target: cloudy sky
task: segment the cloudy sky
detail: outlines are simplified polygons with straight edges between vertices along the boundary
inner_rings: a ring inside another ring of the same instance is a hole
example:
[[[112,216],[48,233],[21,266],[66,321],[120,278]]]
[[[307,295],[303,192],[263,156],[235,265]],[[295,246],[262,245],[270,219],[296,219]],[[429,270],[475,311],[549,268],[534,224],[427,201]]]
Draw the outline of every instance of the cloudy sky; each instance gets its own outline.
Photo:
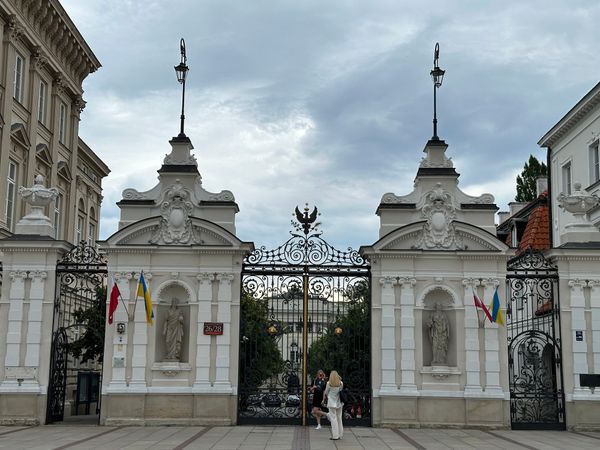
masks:
[[[462,189],[473,196],[491,192],[502,211],[515,196],[515,178],[531,153],[545,160],[545,152],[535,144],[598,80],[598,30],[600,3],[596,0],[539,0],[491,2],[472,0],[438,2],[390,0],[351,1],[223,0],[62,0],[63,5],[104,67],[86,79],[84,97],[88,103],[82,117],[80,135],[113,170],[104,183],[101,229],[102,239],[116,231],[122,189],[130,187],[145,191],[156,184],[157,171],[170,147],[167,141],[179,132],[180,90],[173,68],[179,61],[179,38],[185,37],[190,69],[186,94],[186,133],[192,140],[205,188],[211,192],[231,189],[241,210],[236,219],[239,238],[271,247],[287,239],[293,207],[307,203],[319,205],[326,240],[341,248],[376,242],[379,218],[374,213],[384,192],[410,193],[424,145],[431,135],[432,85],[429,75],[435,41],[441,42],[440,65],[447,73],[438,96],[439,135],[450,145],[447,154],[453,158]]]

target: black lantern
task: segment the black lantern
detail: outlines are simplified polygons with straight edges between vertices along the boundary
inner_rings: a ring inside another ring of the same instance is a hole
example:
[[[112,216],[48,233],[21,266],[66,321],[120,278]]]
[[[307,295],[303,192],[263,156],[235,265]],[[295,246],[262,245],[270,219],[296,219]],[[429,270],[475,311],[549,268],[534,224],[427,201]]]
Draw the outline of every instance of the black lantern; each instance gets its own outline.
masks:
[[[434,86],[434,106],[433,129],[433,135],[432,140],[439,140],[439,137],[437,135],[437,112],[436,110],[437,106],[436,91],[442,84],[445,72],[439,66],[439,43],[436,43],[434,51],[434,66],[430,73]]]
[[[180,63],[176,66],[174,68],[176,72],[177,79],[180,84],[182,84],[182,105],[181,114],[180,133],[178,137],[185,138],[184,127],[184,123],[185,117],[184,113],[185,95],[185,83],[189,69],[187,62],[185,42],[183,38],[181,38],[180,43],[180,47],[181,59]]]

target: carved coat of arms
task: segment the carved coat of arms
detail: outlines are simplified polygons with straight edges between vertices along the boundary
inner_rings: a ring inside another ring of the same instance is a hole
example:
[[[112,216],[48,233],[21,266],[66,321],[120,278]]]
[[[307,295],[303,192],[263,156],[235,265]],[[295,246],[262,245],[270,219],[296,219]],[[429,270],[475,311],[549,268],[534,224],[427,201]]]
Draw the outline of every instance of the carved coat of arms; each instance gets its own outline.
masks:
[[[177,180],[165,193],[161,206],[161,220],[158,226],[154,230],[150,242],[156,244],[191,244],[200,242],[199,236],[192,225],[190,215],[193,210],[193,205],[190,199],[190,192]]]

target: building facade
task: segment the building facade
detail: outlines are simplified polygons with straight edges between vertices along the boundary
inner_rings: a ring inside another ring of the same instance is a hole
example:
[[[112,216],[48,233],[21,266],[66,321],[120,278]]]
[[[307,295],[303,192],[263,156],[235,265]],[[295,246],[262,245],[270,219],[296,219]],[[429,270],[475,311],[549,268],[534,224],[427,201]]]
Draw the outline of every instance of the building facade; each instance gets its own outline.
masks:
[[[46,186],[57,187],[60,196],[46,209],[54,227],[56,238],[74,243],[82,240],[95,241],[98,237],[102,179],[109,174],[108,167],[79,136],[80,115],[84,107],[82,83],[85,78],[100,67],[100,63],[58,1],[39,1],[1,0],[0,5],[0,32],[3,38],[0,50],[0,177],[0,200],[0,231],[5,235],[14,233],[16,222],[27,213],[25,204],[17,193],[20,186],[32,186],[35,175],[42,175]]]

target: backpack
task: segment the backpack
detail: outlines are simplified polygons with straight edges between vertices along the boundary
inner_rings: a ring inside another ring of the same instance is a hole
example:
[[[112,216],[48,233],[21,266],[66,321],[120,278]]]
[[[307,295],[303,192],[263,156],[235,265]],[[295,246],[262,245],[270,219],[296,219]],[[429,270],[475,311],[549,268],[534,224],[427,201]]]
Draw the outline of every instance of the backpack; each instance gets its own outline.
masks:
[[[339,398],[341,403],[346,404],[349,402],[349,396],[348,392],[346,388],[343,388],[339,393]]]

